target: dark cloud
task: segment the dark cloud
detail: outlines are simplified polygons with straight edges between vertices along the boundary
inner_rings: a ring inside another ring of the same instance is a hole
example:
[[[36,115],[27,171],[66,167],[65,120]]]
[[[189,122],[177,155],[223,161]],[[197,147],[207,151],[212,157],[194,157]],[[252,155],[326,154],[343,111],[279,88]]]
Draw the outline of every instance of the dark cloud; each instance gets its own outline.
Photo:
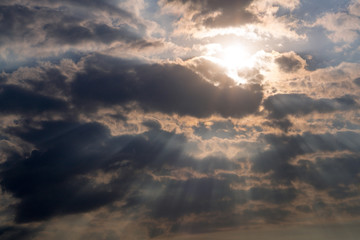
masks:
[[[175,180],[157,181],[138,174],[141,169],[152,169],[155,173],[163,171],[164,167],[172,169],[190,168],[201,173],[213,173],[217,170],[223,170],[232,171],[241,168],[238,164],[223,157],[207,157],[203,159],[196,159],[187,155],[182,150],[187,141],[185,136],[161,130],[159,124],[155,121],[148,121],[143,123],[151,129],[144,133],[136,135],[129,135],[111,136],[109,129],[98,123],[82,123],[58,121],[52,122],[41,122],[41,128],[28,126],[9,128],[8,133],[19,137],[37,147],[29,156],[25,157],[15,154],[11,155],[1,166],[1,185],[4,191],[11,193],[19,202],[14,206],[16,211],[16,222],[20,223],[46,220],[55,216],[71,214],[91,211],[103,206],[108,206],[115,201],[122,199],[129,193],[132,185],[136,184],[138,190],[136,194],[126,200],[128,204],[124,207],[144,206],[149,209],[151,217],[158,219],[166,218],[170,220],[176,220],[186,215],[210,212],[230,212],[239,204],[243,204],[249,201],[261,201],[265,204],[286,204],[294,200],[297,194],[293,188],[283,189],[260,187],[253,187],[248,190],[236,190],[231,188],[233,178],[223,177],[219,179],[207,177],[203,178],[191,178],[187,180]],[[97,183],[94,179],[100,170],[103,174],[116,173],[106,183],[102,182]],[[147,189],[153,189],[154,195],[143,195],[142,188]],[[270,216],[266,216],[267,221],[271,220]],[[275,217],[272,221],[278,221]]]
[[[302,68],[303,66],[303,64],[294,56],[289,55],[291,56],[282,56],[275,59],[275,61],[279,66],[282,71],[288,73],[295,72]]]
[[[122,188],[121,184],[119,190],[115,192],[108,188],[101,186],[92,186],[91,181],[80,176],[101,167],[104,163],[101,161],[103,148],[98,145],[109,137],[109,133],[107,129],[98,124],[80,124],[61,122],[51,122],[47,123],[43,123],[42,130],[30,129],[22,133],[16,133],[25,140],[34,144],[40,150],[34,150],[31,155],[25,158],[16,155],[9,159],[2,167],[1,178],[1,184],[4,190],[10,192],[17,198],[22,199],[16,206],[16,222],[22,222],[35,221],[47,219],[55,215],[87,211],[97,208],[116,199]]]
[[[174,220],[182,216],[194,213],[199,213],[213,211],[228,211],[235,206],[234,195],[227,182],[209,178],[203,178],[199,179],[192,179],[185,181],[171,181],[165,185],[165,189],[163,194],[156,198],[146,200],[152,216],[156,218],[166,218]]]
[[[4,44],[7,41],[12,41],[20,38],[21,39],[25,38],[27,35],[32,36],[31,31],[30,25],[35,22],[35,13],[28,8],[24,6],[19,5],[7,6],[0,6],[0,43]]]
[[[329,195],[339,199],[339,193],[343,192],[346,198],[346,194],[350,197],[353,193],[340,186],[348,186],[353,184],[357,184],[360,180],[358,176],[360,169],[358,158],[358,148],[360,144],[360,135],[350,132],[344,132],[334,135],[329,134],[317,135],[306,133],[301,136],[266,136],[266,141],[271,145],[270,149],[258,154],[253,160],[252,170],[256,172],[273,172],[268,178],[275,183],[290,184],[295,180],[299,180],[307,183],[319,190],[330,190]],[[341,151],[348,151],[353,153],[353,155],[346,154],[341,157],[317,158],[315,161],[304,158],[296,163],[291,163],[295,158],[306,154],[326,152],[338,152]]]
[[[354,78],[354,83],[359,86],[360,86],[360,78],[356,78],[355,80]]]
[[[39,78],[34,78],[28,77],[22,81],[29,85],[29,90],[33,91],[33,92],[50,96],[68,96],[69,94],[69,88],[67,82],[66,84],[67,77],[59,69],[49,67],[51,68],[45,68],[43,73],[41,73]]]
[[[152,47],[161,47],[163,44],[161,40],[146,40],[146,26],[132,14],[118,7],[116,3],[112,1],[47,1],[34,1],[30,4],[25,5],[21,2],[4,5],[0,5],[0,42],[3,48],[13,50],[14,43],[21,45],[21,49],[29,51],[46,47],[50,50],[47,55],[58,54],[62,47],[74,46],[75,47],[82,47],[81,51],[87,51],[81,43],[95,43],[108,45],[114,42],[119,42],[127,44],[131,48],[142,49]],[[112,23],[102,21],[106,16],[114,19]],[[102,14],[102,18],[98,18],[98,14]]]
[[[291,128],[293,126],[292,122],[288,119],[273,119],[272,121],[266,122],[264,124],[269,126],[272,127],[279,128],[285,132],[288,132],[289,128]]]
[[[56,4],[65,5],[70,5],[83,7],[95,11],[101,10],[106,12],[109,14],[117,16],[130,21],[131,23],[136,24],[139,26],[141,31],[145,31],[145,26],[139,22],[139,20],[131,13],[122,8],[119,7],[117,2],[113,0],[98,1],[96,0],[66,0],[59,3],[59,1],[55,0],[48,0],[44,2],[46,2],[51,4],[52,5]],[[41,0],[40,1],[36,0],[38,2],[40,2],[45,3],[43,2],[45,1]]]
[[[337,111],[343,111],[356,108],[358,106],[353,96],[347,95],[343,96],[339,98],[330,99],[324,98],[317,99],[313,99],[304,94],[276,94],[278,95],[271,96],[265,99],[263,104],[266,110],[270,112],[270,117],[277,119],[283,118],[289,115],[294,115],[298,116],[305,115],[315,112],[322,113],[329,113]]]
[[[21,199],[20,203],[16,205],[16,222],[23,222],[44,220],[57,215],[89,211],[119,199],[129,185],[128,181],[131,170],[121,176],[116,180],[111,181],[109,185],[98,184],[94,186],[91,179],[82,177],[94,171],[104,169],[110,170],[122,166],[121,161],[130,156],[126,156],[126,144],[119,139],[118,146],[114,148],[117,141],[110,138],[109,130],[101,125],[93,123],[85,124],[66,122],[44,122],[41,129],[13,129],[13,133],[19,135],[25,140],[34,144],[40,150],[34,150],[29,157],[24,159],[18,156],[8,160],[2,167],[1,178],[1,184],[4,190],[10,192],[17,198]],[[118,152],[124,157],[114,160],[113,156]],[[129,145],[129,149],[136,150]],[[123,148],[124,152],[120,153]]]
[[[215,63],[204,58],[192,58],[188,63],[188,67],[192,69],[196,72],[200,74],[202,76],[207,80],[215,85],[222,87],[235,86],[236,84],[234,80],[228,76],[226,74],[227,69]]]
[[[298,205],[297,207],[296,205],[296,210],[301,211],[299,212],[310,213],[312,211],[311,207],[307,205]]]
[[[298,170],[299,178],[308,183],[312,185],[318,189],[331,189],[329,195],[335,198],[341,198],[339,194],[342,194],[342,198],[346,198],[357,195],[342,186],[348,186],[352,184],[358,184],[360,181],[360,179],[358,175],[360,171],[360,165],[358,156],[345,156],[340,158],[334,158],[316,159],[315,163],[308,161],[303,160],[299,164]]]
[[[160,130],[162,127],[160,122],[156,120],[146,120],[148,121],[144,121],[142,124],[150,129]]]
[[[268,203],[279,204],[283,204],[288,203],[295,199],[297,195],[297,191],[293,188],[281,189],[271,189],[259,187],[254,187],[249,190],[250,199],[255,201],[257,200],[264,201]]]
[[[68,106],[66,102],[62,100],[34,93],[34,92],[20,87],[15,85],[0,85],[0,111],[4,114],[15,114],[13,113],[22,114],[35,114],[44,112],[48,111],[52,112],[56,111],[58,112],[67,110]]]
[[[170,114],[175,113],[181,115],[189,115],[197,117],[207,117],[211,115],[216,114],[226,117],[230,116],[235,117],[239,117],[256,112],[262,99],[262,94],[260,86],[256,85],[227,87],[220,88],[211,84],[189,69],[180,65],[170,64],[155,64],[151,65],[137,64],[132,65],[128,62],[120,59],[101,56],[97,56],[86,60],[85,65],[85,72],[78,74],[72,85],[72,93],[74,97],[74,102],[78,105],[87,108],[95,108],[98,106],[106,106],[126,104],[135,101],[146,111],[158,111]]]
[[[236,190],[231,188],[232,182],[228,179],[222,180],[211,178],[195,178],[183,181],[179,180],[172,180],[161,182],[155,182],[146,188],[153,190],[154,195],[143,195],[139,194],[128,199],[128,204],[131,205],[143,203],[150,211],[150,216],[156,219],[160,219],[165,218],[171,221],[175,221],[180,219],[184,216],[188,216],[192,214],[212,214],[219,213],[212,219],[208,219],[209,224],[217,222],[216,218],[228,215],[235,211],[236,206],[244,204],[248,202],[259,201],[263,202],[264,206],[271,204],[286,204],[292,202],[297,196],[296,190],[291,188],[285,189],[273,189],[261,187],[254,187],[248,190]],[[279,221],[276,216],[272,217],[260,211],[257,217],[264,217],[270,221]],[[253,216],[248,216],[245,210],[243,220],[247,222],[251,222]]]
[[[216,137],[226,139],[231,139],[237,136],[238,135],[246,135],[246,131],[240,131],[235,129],[235,125],[229,120],[227,121],[217,121],[213,122],[211,126],[206,126],[205,122],[200,122],[198,125],[193,127],[194,133],[194,134],[199,136],[203,139],[210,139],[214,137]]]
[[[24,240],[33,239],[33,238],[36,234],[37,231],[25,227],[5,226],[0,226],[0,238],[4,240]]]
[[[207,0],[167,0],[167,2],[171,3],[175,2],[183,4],[190,4],[190,9],[200,11],[192,18],[196,21],[198,21],[208,27],[220,27],[237,26],[256,21],[257,17],[245,9],[254,1],[252,0],[231,0],[227,1]],[[214,14],[220,12],[220,14],[214,16]]]
[[[118,41],[128,43],[133,43],[143,41],[142,37],[133,30],[128,27],[124,27],[117,28],[111,27],[105,24],[91,24],[88,26],[84,26],[77,24],[72,23],[68,24],[60,23],[55,23],[53,24],[46,24],[43,28],[46,33],[46,37],[50,39],[54,39],[57,43],[64,44],[79,44],[91,41],[96,42],[107,44]]]
[[[209,158],[198,160],[185,155],[182,150],[186,140],[184,136],[160,130],[153,122],[144,123],[153,128],[141,135],[126,135],[113,137],[107,128],[97,123],[89,123],[63,122],[43,122],[40,128],[34,128],[30,126],[11,128],[7,132],[35,145],[36,149],[27,158],[14,153],[1,167],[1,185],[4,191],[8,192],[21,201],[15,205],[16,213],[16,222],[42,221],[58,215],[63,215],[90,211],[111,203],[122,198],[135,179],[142,179],[133,171],[146,168],[161,170],[164,166],[177,167],[187,167],[204,172],[214,171],[218,169],[233,169],[237,166],[228,160],[219,158]],[[190,198],[204,199],[217,188],[213,185],[217,180],[208,179],[208,181],[198,180],[200,187],[188,192]],[[94,182],[93,178],[99,170],[105,174],[115,172],[117,177],[111,178],[107,184]],[[174,197],[170,191],[184,187],[180,182],[173,182],[166,185],[169,190],[163,198],[168,199]],[[188,205],[184,202],[184,214],[194,211],[198,212],[194,204],[201,205],[201,201],[191,201]],[[163,202],[159,199],[152,203],[161,207],[167,200]],[[205,195],[198,193],[201,188]],[[229,186],[225,189],[231,194]],[[208,203],[203,209],[211,207]],[[153,216],[161,216],[159,212]]]
[[[352,190],[348,187],[338,186],[341,184],[337,184],[337,186],[332,188],[333,189],[328,192],[330,194],[328,195],[336,199],[345,199],[359,196],[359,192],[358,191],[354,191]]]

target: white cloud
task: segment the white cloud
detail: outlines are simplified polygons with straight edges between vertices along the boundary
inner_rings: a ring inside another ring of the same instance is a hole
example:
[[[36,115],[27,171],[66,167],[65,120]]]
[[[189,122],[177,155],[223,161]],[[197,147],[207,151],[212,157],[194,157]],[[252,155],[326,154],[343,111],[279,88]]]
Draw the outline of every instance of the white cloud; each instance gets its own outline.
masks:
[[[360,25],[360,5],[359,1],[355,1],[349,5],[347,12],[327,13],[323,16],[317,20],[313,26],[320,25],[324,27],[325,29],[329,31],[328,36],[333,42],[345,42],[350,43],[355,41],[359,37]]]

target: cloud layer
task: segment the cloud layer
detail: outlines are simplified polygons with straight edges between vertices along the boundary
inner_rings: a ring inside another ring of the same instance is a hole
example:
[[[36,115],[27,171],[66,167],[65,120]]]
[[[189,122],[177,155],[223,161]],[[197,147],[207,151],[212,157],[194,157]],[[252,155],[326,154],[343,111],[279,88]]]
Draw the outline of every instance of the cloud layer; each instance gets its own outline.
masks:
[[[268,239],[276,239],[275,229],[287,227],[294,233],[293,225],[306,230],[305,238],[318,237],[309,228],[320,232],[319,222],[327,228],[356,225],[359,220],[360,133],[359,108],[360,81],[358,27],[359,1],[329,2],[329,8],[305,1],[252,0],[248,1],[176,0],[144,1],[140,0],[74,1],[5,1],[0,4],[0,181],[2,190],[0,198],[0,239],[19,239],[203,239],[209,233],[235,239],[251,232],[266,233]],[[352,233],[358,237],[358,229]]]

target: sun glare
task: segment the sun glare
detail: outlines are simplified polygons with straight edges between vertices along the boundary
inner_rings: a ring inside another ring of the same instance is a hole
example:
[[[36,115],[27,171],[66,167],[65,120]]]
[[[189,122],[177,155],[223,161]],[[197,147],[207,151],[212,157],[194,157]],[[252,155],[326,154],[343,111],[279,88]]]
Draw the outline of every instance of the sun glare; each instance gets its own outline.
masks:
[[[246,83],[246,80],[238,76],[238,71],[241,69],[247,67],[251,67],[252,62],[251,57],[249,53],[244,46],[240,45],[240,44],[224,46],[215,44],[209,46],[207,56],[208,59],[222,66],[227,70],[226,73],[228,76],[238,83]]]
[[[225,47],[220,55],[221,60],[222,60],[224,65],[229,68],[240,68],[246,66],[249,56],[247,55],[249,55],[246,51],[243,46],[239,45],[235,45],[231,46]]]

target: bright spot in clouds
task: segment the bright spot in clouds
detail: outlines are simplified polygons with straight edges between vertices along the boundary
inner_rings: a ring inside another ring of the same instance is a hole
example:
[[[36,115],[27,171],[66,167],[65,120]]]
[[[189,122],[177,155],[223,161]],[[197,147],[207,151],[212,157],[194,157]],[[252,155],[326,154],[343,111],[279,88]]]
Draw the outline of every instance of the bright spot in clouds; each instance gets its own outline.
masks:
[[[231,78],[238,83],[246,83],[246,79],[239,76],[238,71],[244,68],[253,66],[254,62],[254,57],[247,51],[246,47],[240,44],[223,45],[219,44],[211,44],[206,47],[206,51],[205,58],[223,67],[227,70],[226,74]]]
[[[220,55],[220,57],[224,63],[224,65],[228,67],[229,68],[240,68],[245,66],[248,65],[249,55],[249,54],[243,46],[239,45],[231,45],[225,47]]]

